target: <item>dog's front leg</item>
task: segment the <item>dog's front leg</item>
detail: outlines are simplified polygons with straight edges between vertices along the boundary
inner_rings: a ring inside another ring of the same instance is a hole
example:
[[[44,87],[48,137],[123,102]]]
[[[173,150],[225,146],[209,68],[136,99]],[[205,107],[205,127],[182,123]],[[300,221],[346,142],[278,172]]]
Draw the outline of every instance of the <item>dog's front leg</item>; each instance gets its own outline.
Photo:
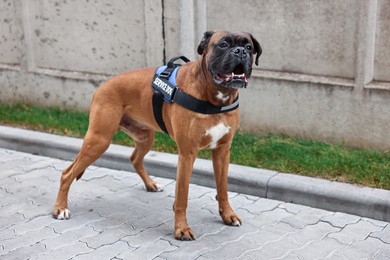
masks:
[[[186,153],[184,154],[179,152],[179,158],[177,171],[176,184],[175,200],[174,205],[175,221],[174,234],[175,238],[179,240],[195,240],[195,236],[190,227],[188,226],[186,216],[186,211],[188,199],[188,195],[190,179],[192,173],[193,167],[194,162],[196,157],[196,153]]]
[[[219,146],[212,151],[212,156],[217,192],[217,196],[219,207],[219,212],[221,216],[223,221],[226,225],[237,226],[241,226],[241,221],[239,217],[235,214],[228,201],[228,170],[230,159],[230,143]]]

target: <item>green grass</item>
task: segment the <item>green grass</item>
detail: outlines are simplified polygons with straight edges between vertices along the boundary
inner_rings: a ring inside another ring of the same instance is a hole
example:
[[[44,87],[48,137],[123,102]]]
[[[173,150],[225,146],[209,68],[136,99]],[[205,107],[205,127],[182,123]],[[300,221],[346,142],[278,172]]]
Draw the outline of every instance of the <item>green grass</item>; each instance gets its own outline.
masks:
[[[390,189],[390,152],[382,152],[348,147],[342,144],[332,144],[311,140],[306,140],[284,136],[258,136],[240,132],[234,138],[231,150],[231,162],[237,164],[264,168],[284,172],[289,172],[309,176],[385,189]],[[83,137],[87,129],[88,123],[88,114],[82,112],[52,108],[45,108],[23,104],[11,105],[0,104],[0,124],[8,125],[76,137]],[[177,153],[176,144],[166,134],[156,133],[156,140],[152,150],[173,153]],[[122,132],[118,132],[113,139],[114,143],[131,146],[133,145],[132,139]],[[210,158],[210,151],[202,151],[198,156],[202,158]]]

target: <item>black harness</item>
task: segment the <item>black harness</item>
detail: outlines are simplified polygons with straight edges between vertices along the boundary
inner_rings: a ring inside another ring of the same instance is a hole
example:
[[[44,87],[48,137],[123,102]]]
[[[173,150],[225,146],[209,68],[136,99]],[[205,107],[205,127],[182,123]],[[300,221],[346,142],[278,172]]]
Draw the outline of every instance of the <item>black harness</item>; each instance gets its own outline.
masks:
[[[171,59],[166,65],[158,68],[152,81],[153,99],[153,112],[156,120],[160,128],[166,133],[168,133],[162,115],[162,108],[164,101],[168,103],[175,103],[189,110],[203,114],[216,114],[228,112],[237,109],[239,105],[239,98],[237,97],[231,105],[225,106],[215,106],[206,101],[200,100],[189,95],[180,90],[176,85],[176,79],[177,73],[181,65],[173,62],[179,59],[183,60],[185,62],[189,62],[189,59],[183,56],[179,56]]]

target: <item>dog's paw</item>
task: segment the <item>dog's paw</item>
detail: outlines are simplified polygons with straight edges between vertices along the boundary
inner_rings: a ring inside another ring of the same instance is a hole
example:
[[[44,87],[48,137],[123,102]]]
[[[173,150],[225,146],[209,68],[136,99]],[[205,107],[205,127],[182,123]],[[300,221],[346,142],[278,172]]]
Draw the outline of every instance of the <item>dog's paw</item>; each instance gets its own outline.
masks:
[[[224,223],[227,225],[239,227],[242,225],[242,222],[240,218],[232,211],[227,211],[230,213],[225,213],[221,211],[220,210],[220,214]]]
[[[156,182],[152,183],[151,185],[146,186],[147,191],[152,192],[160,192],[164,191],[164,186],[158,183],[154,183]]]
[[[65,209],[63,210],[57,210],[57,212],[55,213],[53,213],[53,217],[59,220],[66,220],[70,218],[70,213],[69,209]]]
[[[196,240],[196,238],[194,234],[191,229],[188,226],[184,228],[176,228],[174,234],[175,235],[175,239],[185,241],[189,241]]]
[[[237,220],[236,220],[230,223],[231,226],[235,226],[240,227],[241,225],[241,220],[239,219]]]

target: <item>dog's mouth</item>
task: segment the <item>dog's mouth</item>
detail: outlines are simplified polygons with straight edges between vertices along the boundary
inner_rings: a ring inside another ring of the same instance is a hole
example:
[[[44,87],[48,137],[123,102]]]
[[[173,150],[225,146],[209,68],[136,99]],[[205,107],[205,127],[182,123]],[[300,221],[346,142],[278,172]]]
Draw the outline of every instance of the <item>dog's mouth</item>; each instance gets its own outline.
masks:
[[[226,87],[237,88],[246,88],[248,83],[247,76],[245,72],[244,67],[241,63],[235,67],[233,71],[225,74],[223,73],[219,73],[213,74],[213,79],[216,84],[221,85]]]

